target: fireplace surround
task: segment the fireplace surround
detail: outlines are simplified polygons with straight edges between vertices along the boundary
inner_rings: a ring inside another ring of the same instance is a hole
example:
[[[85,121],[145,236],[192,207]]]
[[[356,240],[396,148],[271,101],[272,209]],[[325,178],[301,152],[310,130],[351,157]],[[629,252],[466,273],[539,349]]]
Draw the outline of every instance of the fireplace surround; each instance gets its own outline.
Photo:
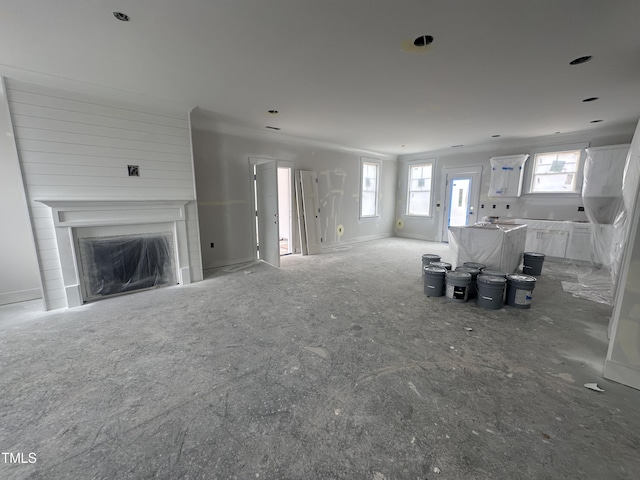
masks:
[[[81,259],[80,244],[118,238],[123,239],[147,239],[163,237],[168,239],[168,248],[164,254],[168,255],[171,266],[161,267],[164,278],[161,284],[180,284],[185,285],[191,283],[185,213],[185,206],[190,200],[121,200],[117,201],[105,200],[39,199],[38,201],[50,207],[54,225],[61,270],[68,307],[75,307],[101,296],[92,291],[91,282]],[[154,285],[146,284],[141,288],[147,288]]]

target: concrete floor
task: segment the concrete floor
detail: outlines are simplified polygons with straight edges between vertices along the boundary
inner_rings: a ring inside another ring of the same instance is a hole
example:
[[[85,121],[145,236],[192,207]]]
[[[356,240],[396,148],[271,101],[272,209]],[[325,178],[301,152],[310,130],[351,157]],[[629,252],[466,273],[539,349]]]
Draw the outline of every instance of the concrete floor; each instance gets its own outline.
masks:
[[[495,311],[424,296],[420,271],[422,253],[448,253],[445,245],[394,238],[327,250],[322,256],[284,256],[281,270],[262,264],[219,270],[200,283],[145,292],[105,300],[73,309],[44,313],[32,302],[0,308],[0,451],[36,455],[36,463],[6,464],[0,456],[0,479],[419,479],[640,479],[640,392],[603,379],[601,373],[607,347],[606,330],[612,308],[563,293],[559,281],[567,278],[565,265],[546,262],[529,311],[508,307]],[[597,382],[606,392],[599,393],[583,388],[586,382]]]

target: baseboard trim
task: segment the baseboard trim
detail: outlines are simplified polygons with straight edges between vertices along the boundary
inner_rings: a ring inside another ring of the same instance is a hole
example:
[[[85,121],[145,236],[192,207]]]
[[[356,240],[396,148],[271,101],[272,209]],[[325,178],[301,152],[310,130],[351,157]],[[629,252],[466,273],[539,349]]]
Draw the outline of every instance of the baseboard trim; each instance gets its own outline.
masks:
[[[428,238],[424,235],[407,233],[397,232],[396,231],[396,236],[402,238],[406,238],[418,240],[428,241],[438,243],[446,243],[435,239]]]
[[[337,242],[325,243],[323,245],[323,250],[324,248],[328,249],[342,246],[376,240],[393,237],[393,233],[389,233],[385,234],[377,234],[359,237],[352,239],[346,240],[342,240]]]
[[[40,289],[28,289],[30,290],[15,291],[17,292],[0,293],[0,305],[4,305],[14,303],[16,303],[42,298],[42,295]]]
[[[636,369],[621,364],[611,360],[606,360],[604,370],[604,378],[640,390],[640,371]]]
[[[203,271],[208,270],[240,264],[245,263],[252,262],[256,260],[254,257],[244,257],[240,258],[224,260],[221,260],[203,265]]]

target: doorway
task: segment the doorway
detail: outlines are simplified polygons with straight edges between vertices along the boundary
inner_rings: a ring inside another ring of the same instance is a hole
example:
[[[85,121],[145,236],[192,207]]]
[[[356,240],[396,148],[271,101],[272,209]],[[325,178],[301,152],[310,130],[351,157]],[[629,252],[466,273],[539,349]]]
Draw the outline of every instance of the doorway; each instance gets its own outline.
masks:
[[[293,238],[293,183],[292,168],[288,167],[278,166],[278,182],[277,186],[278,196],[279,237],[279,252],[280,256],[292,254],[294,250],[293,247],[294,243]]]
[[[280,267],[280,256],[295,253],[295,239],[293,233],[293,208],[294,204],[293,191],[293,165],[289,162],[284,162],[267,159],[250,158],[253,203],[252,213],[255,213],[254,231],[256,242],[255,258],[260,259],[276,267]]]
[[[470,167],[448,168],[443,169],[445,198],[444,205],[444,211],[442,227],[442,242],[448,242],[448,226],[463,226],[475,224],[478,220],[476,219],[478,210],[480,185],[482,166],[472,166]]]

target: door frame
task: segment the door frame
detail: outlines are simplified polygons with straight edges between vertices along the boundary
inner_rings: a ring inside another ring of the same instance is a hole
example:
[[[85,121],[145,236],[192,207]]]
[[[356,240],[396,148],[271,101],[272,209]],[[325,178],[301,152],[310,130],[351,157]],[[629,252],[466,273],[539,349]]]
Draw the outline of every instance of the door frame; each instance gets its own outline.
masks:
[[[296,202],[295,191],[295,172],[294,163],[290,161],[276,160],[276,168],[286,168],[290,169],[289,182],[290,183],[289,187],[290,197],[289,201],[290,209],[290,226],[289,224],[290,237],[289,241],[290,245],[290,254],[301,253],[297,246],[298,244],[298,229],[294,227],[297,224],[296,219],[296,207],[295,200]]]
[[[249,217],[251,221],[252,243],[258,239],[258,234],[256,226],[256,198],[254,172],[256,165],[271,162],[275,162],[276,166],[276,172],[278,167],[285,167],[291,169],[290,183],[292,218],[292,225],[296,225],[295,196],[295,173],[294,162],[275,159],[267,157],[249,157],[248,161],[249,165],[250,200],[249,207]],[[290,227],[292,231],[292,236],[294,244],[293,253],[300,253],[298,246],[298,234],[297,229]],[[253,248],[253,261],[258,260],[258,253],[257,248]]]
[[[475,216],[479,213],[480,196],[480,192],[482,181],[482,175],[483,165],[471,165],[460,167],[451,167],[443,168],[442,173],[442,181],[441,185],[444,195],[443,204],[444,206],[440,230],[442,242],[448,242],[448,231],[450,200],[450,188],[448,184],[449,177],[461,177],[477,175],[477,182],[471,181],[471,189],[469,195],[469,209],[473,211]]]

